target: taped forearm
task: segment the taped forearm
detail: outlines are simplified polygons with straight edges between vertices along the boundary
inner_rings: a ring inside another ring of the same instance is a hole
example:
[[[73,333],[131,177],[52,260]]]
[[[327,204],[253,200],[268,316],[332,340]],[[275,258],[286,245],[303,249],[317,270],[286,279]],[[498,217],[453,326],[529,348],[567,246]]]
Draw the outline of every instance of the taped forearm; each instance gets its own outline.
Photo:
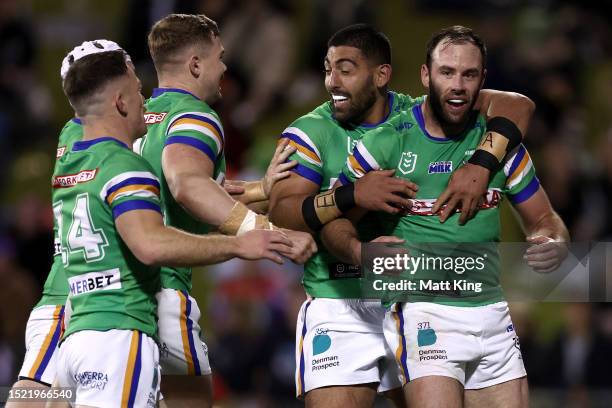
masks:
[[[506,118],[502,117],[493,117],[487,123],[487,129],[480,142],[477,149],[468,162],[472,164],[479,165],[488,169],[493,173],[498,170],[507,154],[515,148],[522,142],[523,136],[520,130],[513,122]]]
[[[235,202],[235,203],[231,210],[229,215],[223,223],[219,226],[218,230],[222,233],[228,235],[241,235],[248,231],[255,229],[263,229],[268,230],[275,229],[274,225],[270,222],[266,216],[256,213],[249,209],[242,202]]]
[[[337,188],[333,190],[321,193],[315,196],[310,196],[303,201],[302,208],[302,216],[307,225],[314,231],[320,230],[322,226],[339,217],[344,213],[355,206],[354,191],[354,184],[349,184]]]

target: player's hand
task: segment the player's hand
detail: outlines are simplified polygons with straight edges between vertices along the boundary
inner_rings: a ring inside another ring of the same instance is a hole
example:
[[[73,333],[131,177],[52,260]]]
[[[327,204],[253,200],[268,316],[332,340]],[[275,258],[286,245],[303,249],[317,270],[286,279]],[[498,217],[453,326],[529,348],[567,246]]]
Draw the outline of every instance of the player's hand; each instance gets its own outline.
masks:
[[[310,234],[305,232],[297,231],[286,229],[282,229],[292,244],[291,248],[285,251],[278,251],[283,255],[298,264],[303,264],[313,255],[318,251],[317,246],[314,240]]]
[[[237,180],[225,180],[223,184],[223,186],[227,193],[233,196],[238,195],[244,194],[245,190],[244,185],[245,185],[245,181]]]
[[[283,259],[279,254],[283,254],[291,251],[293,244],[284,232],[276,230],[262,230],[258,229],[249,231],[235,238],[238,240],[238,257],[247,260],[269,259],[278,264],[283,264]]]
[[[431,211],[435,214],[442,210],[439,216],[440,222],[445,222],[457,209],[461,209],[461,215],[459,219],[459,224],[463,225],[475,216],[479,204],[485,193],[486,194],[489,181],[490,171],[482,166],[466,163],[457,169],[452,175],[446,188],[438,198]]]
[[[526,251],[524,258],[529,266],[536,272],[541,273],[549,273],[557,269],[565,259],[567,257],[568,251],[567,245],[565,242],[557,241],[549,237],[538,235],[532,236],[526,238],[528,243],[532,244]]]
[[[268,197],[273,186],[277,181],[287,178],[290,174],[290,170],[297,165],[297,161],[293,160],[286,162],[290,155],[296,151],[295,147],[289,145],[289,139],[285,138],[277,145],[273,158],[272,158],[262,182],[265,195]]]
[[[392,214],[398,214],[412,207],[412,201],[409,199],[415,197],[418,190],[418,186],[408,180],[399,178],[393,177],[395,170],[384,170],[380,171],[372,171],[366,174],[355,182],[355,188],[354,193],[356,206],[372,211],[383,211]]]

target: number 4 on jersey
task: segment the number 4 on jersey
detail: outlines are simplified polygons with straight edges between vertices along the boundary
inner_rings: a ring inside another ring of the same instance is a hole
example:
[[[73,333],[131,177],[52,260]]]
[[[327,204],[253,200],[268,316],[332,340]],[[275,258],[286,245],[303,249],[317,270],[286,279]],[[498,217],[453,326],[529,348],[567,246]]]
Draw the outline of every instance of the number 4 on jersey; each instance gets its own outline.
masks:
[[[104,257],[104,247],[108,246],[108,241],[102,229],[97,229],[93,224],[89,209],[89,197],[87,193],[77,195],[76,203],[72,215],[72,221],[67,236],[68,248],[71,254],[82,251],[86,261],[89,262],[100,260]]]

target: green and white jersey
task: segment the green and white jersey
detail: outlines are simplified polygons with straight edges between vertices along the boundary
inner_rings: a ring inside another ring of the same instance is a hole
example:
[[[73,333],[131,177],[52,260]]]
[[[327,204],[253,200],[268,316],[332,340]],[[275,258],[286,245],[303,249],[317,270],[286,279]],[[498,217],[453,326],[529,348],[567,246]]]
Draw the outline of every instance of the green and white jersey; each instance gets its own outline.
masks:
[[[502,197],[508,197],[513,204],[521,203],[531,197],[540,188],[532,161],[524,146],[520,145],[509,156],[503,168],[492,176],[486,196],[474,218],[463,226],[458,224],[459,214],[453,214],[445,223],[441,223],[431,210],[437,198],[445,189],[452,173],[472,156],[485,131],[486,118],[477,112],[473,113],[471,124],[463,134],[447,139],[434,138],[426,132],[422,110],[422,104],[418,104],[377,129],[367,133],[348,158],[339,179],[342,184],[353,182],[369,171],[381,169],[397,169],[395,175],[415,182],[419,187],[412,210],[404,217],[378,213],[379,235],[394,235],[406,240],[409,244],[440,243],[492,243],[500,241],[500,222],[499,213]],[[435,270],[431,276],[421,274],[421,278],[426,277],[442,280],[458,277],[477,282],[482,282],[482,292],[434,297],[425,294],[423,299],[415,295],[415,300],[426,300],[457,305],[472,306],[492,303],[504,299],[499,282],[499,255],[494,244],[462,246],[461,254],[474,257],[483,256],[487,257],[485,269],[475,269],[460,276],[454,271],[449,271],[447,276],[440,276]],[[434,245],[431,252],[424,251],[426,255],[436,257]],[[478,253],[467,254],[472,250]]]
[[[159,269],[146,266],[134,256],[118,234],[115,224],[115,219],[125,212],[136,210],[150,210],[160,212],[159,183],[150,166],[144,159],[130,150],[127,145],[110,136],[92,140],[75,142],[71,150],[58,161],[53,179],[53,203],[60,240],[61,257],[68,284],[72,315],[65,337],[79,330],[94,330],[103,331],[111,329],[138,330],[156,339],[156,304],[155,295],[160,289]]]
[[[224,132],[219,117],[207,104],[187,91],[170,88],[159,88],[154,90],[151,98],[146,101],[146,109],[145,120],[149,129],[142,142],[140,153],[152,165],[155,175],[160,179],[161,189],[161,198],[164,205],[164,219],[166,224],[195,234],[207,234],[211,227],[194,218],[177,203],[170,191],[164,175],[161,162],[163,149],[167,145],[179,143],[194,147],[208,156],[214,165],[213,177],[220,185],[224,181],[226,166],[224,154]],[[173,268],[163,267],[161,271],[161,287],[187,291],[191,291],[191,268]]]
[[[62,264],[60,248],[60,239],[58,235],[57,223],[57,219],[54,218],[54,251],[53,262],[50,271],[44,284],[42,296],[38,303],[34,307],[49,305],[64,305],[68,294],[68,287]],[[54,175],[56,174],[57,162],[66,152],[71,150],[73,143],[82,139],[83,132],[81,122],[78,118],[73,118],[65,124],[59,136],[56,158],[56,162],[54,168]]]
[[[299,118],[283,131],[281,138],[288,138],[297,151],[289,159],[299,163],[292,171],[318,185],[320,192],[328,190],[333,186],[348,156],[357,142],[361,139],[364,133],[389,121],[419,101],[409,96],[392,92],[388,92],[388,115],[379,124],[351,126],[342,125],[334,119],[331,103],[327,102],[316,108],[311,112]],[[361,293],[360,288],[360,269],[342,263],[330,254],[318,240],[319,251],[306,262],[304,269],[303,284],[307,293],[313,297],[334,298],[359,298]],[[376,237],[376,226],[369,223],[366,217],[359,229],[363,239],[372,239]]]

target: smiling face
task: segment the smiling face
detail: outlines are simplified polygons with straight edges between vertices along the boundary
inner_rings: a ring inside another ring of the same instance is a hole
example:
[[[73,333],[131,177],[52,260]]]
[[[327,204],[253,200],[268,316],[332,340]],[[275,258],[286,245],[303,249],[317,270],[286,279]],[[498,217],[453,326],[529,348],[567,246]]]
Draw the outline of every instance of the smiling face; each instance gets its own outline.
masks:
[[[201,89],[201,93],[208,104],[213,104],[222,98],[220,83],[226,69],[226,66],[223,61],[224,49],[219,36],[214,36],[211,45],[205,44],[200,44],[198,57],[202,60],[202,70],[203,74],[199,79],[199,84]]]
[[[335,119],[343,123],[358,123],[362,122],[367,113],[375,104],[378,91],[374,78],[376,67],[369,64],[361,51],[355,47],[345,46],[332,46],[328,50],[324,63],[325,69],[325,87],[331,96],[334,115]]]
[[[437,120],[443,126],[459,126],[465,124],[476,101],[480,90],[484,82],[486,72],[483,68],[482,56],[478,47],[468,42],[460,43],[450,43],[446,41],[441,41],[432,52],[431,67],[423,65],[421,69],[421,79],[429,94],[428,101]]]

